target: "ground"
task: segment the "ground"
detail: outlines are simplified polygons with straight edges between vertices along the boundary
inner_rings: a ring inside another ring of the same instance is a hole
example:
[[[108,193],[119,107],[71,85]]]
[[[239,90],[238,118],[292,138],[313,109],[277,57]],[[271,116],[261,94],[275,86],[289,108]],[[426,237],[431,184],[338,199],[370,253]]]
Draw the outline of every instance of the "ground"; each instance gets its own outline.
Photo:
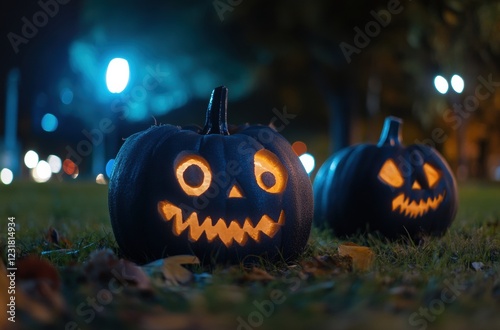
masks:
[[[500,329],[500,184],[461,184],[458,216],[443,238],[428,238],[420,244],[386,242],[373,237],[352,237],[341,240],[324,231],[314,230],[304,254],[292,265],[272,264],[265,261],[254,267],[233,266],[208,269],[197,265],[185,266],[194,274],[188,283],[175,283],[177,278],[184,280],[186,274],[174,266],[171,280],[166,282],[161,267],[139,268],[122,260],[111,230],[107,208],[107,186],[93,183],[61,183],[39,184],[22,182],[0,187],[0,248],[4,265],[6,260],[8,217],[15,217],[17,264],[25,262],[25,270],[16,272],[16,323],[6,321],[0,316],[0,327],[19,329],[106,329],[114,327],[122,329],[329,329]],[[365,271],[353,269],[350,257],[338,257],[338,247],[347,241],[370,247],[375,255],[374,264]],[[136,282],[111,275],[112,270],[121,274],[136,272]],[[3,307],[8,298],[2,291],[0,301]],[[0,283],[7,283],[4,275]]]

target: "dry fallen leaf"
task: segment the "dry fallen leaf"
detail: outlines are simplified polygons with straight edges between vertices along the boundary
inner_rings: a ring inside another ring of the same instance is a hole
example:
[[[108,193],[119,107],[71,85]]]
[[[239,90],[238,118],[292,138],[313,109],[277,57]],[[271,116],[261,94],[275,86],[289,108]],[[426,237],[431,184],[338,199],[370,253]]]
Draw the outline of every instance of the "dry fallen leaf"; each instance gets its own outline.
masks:
[[[116,272],[122,276],[125,280],[129,282],[133,282],[139,289],[143,290],[147,290],[151,289],[151,282],[149,276],[145,273],[141,267],[130,261],[124,259],[120,259],[115,267]]]
[[[481,271],[485,265],[483,264],[485,263],[479,262],[473,262],[472,261],[471,266],[475,271]]]
[[[49,243],[61,248],[68,248],[72,246],[72,243],[66,238],[60,235],[58,231],[53,227],[51,226],[45,235],[45,240]]]
[[[36,281],[44,281],[49,284],[52,290],[59,290],[61,282],[58,270],[47,260],[34,255],[29,255],[17,261],[17,267],[16,280],[19,281],[33,280]]]
[[[352,258],[349,256],[342,256],[335,254],[337,255],[329,255],[315,256],[314,259],[301,262],[301,265],[304,273],[309,275],[316,276],[329,276],[343,273],[352,271]]]
[[[43,323],[50,323],[62,313],[65,309],[66,304],[59,290],[61,285],[61,282],[58,270],[47,260],[34,255],[30,255],[17,261],[16,283],[17,281],[16,294],[16,301],[18,308],[24,310],[34,319]]]
[[[110,248],[93,251],[90,255],[89,259],[85,265],[84,269],[88,279],[92,282],[107,285],[112,278],[120,277],[121,280],[125,280],[128,284],[135,285],[138,289],[147,290],[151,288],[151,284],[149,276],[145,273],[141,267],[130,261],[118,258]]]
[[[339,245],[338,250],[340,256],[350,256],[352,259],[353,269],[360,271],[368,271],[372,267],[375,257],[375,255],[371,249],[367,247],[357,245],[353,243],[347,242]]]
[[[242,278],[243,281],[261,282],[265,282],[270,281],[275,279],[275,277],[271,275],[265,270],[254,266],[250,271],[245,272],[245,273]]]
[[[8,291],[9,281],[6,275],[6,270],[2,260],[0,258],[0,293],[1,291],[0,298],[0,306],[5,306],[8,304],[8,300],[10,299],[7,294]],[[0,314],[0,327],[1,329],[5,329],[7,322],[7,318],[8,314],[4,312]]]
[[[112,270],[118,263],[118,258],[111,249],[108,248],[104,249],[99,249],[94,251],[89,255],[89,259],[84,266],[84,270],[86,274],[88,279],[92,282],[101,282],[108,283],[111,278],[113,277]]]
[[[199,264],[200,262],[198,258],[194,256],[190,255],[179,255],[170,257],[164,259],[162,270],[167,285],[172,285],[176,286],[187,283],[193,278],[193,274],[188,270],[181,265],[188,264]]]

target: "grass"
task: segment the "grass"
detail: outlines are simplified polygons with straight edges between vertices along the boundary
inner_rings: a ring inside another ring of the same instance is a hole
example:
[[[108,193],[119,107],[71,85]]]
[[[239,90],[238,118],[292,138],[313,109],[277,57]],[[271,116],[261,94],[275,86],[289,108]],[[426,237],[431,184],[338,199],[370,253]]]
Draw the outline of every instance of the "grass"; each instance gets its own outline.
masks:
[[[313,329],[343,328],[348,329],[435,329],[500,329],[500,223],[500,186],[493,184],[468,184],[461,187],[458,216],[445,237],[428,239],[419,245],[408,243],[389,243],[373,237],[350,237],[350,241],[372,248],[376,255],[374,267],[366,272],[348,271],[324,256],[335,256],[339,244],[343,242],[325,231],[313,230],[307,249],[298,261],[293,265],[271,264],[263,260],[261,265],[274,279],[262,280],[259,274],[240,266],[210,269],[210,281],[198,280],[184,287],[158,287],[146,292],[130,287],[114,295],[112,301],[96,311],[88,303],[97,298],[102,287],[86,278],[85,265],[90,253],[99,248],[109,248],[118,251],[110,226],[107,208],[107,187],[89,183],[71,184],[67,183],[37,184],[21,183],[0,187],[0,224],[0,246],[5,247],[6,218],[16,216],[16,241],[19,256],[42,253],[59,249],[47,242],[46,233],[52,225],[79,253],[70,254],[58,251],[42,255],[56,266],[62,279],[61,292],[65,302],[64,311],[44,323],[26,311],[19,311],[16,325],[20,328],[70,328],[75,325],[82,329],[108,328],[195,329]],[[195,274],[202,274],[208,270],[197,266],[191,268]]]

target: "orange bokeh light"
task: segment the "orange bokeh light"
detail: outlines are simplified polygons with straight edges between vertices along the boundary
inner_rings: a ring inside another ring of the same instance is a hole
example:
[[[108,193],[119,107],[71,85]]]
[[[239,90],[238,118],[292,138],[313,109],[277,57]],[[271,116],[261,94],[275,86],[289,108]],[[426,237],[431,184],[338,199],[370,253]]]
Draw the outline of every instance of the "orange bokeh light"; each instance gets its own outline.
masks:
[[[300,156],[303,154],[307,152],[307,147],[305,143],[301,141],[297,141],[293,143],[292,146],[293,151],[298,155],[296,156]]]
[[[63,170],[66,174],[71,175],[75,175],[73,174],[78,173],[78,167],[73,161],[69,159],[65,159],[63,163]]]

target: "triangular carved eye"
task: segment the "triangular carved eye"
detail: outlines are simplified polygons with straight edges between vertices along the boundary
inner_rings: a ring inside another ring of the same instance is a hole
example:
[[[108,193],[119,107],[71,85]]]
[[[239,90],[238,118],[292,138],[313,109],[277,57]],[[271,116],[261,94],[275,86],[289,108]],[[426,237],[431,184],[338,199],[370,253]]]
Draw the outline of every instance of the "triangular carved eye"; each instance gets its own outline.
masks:
[[[437,183],[441,177],[441,176],[440,172],[430,165],[426,163],[423,166],[424,171],[427,179],[428,180],[428,184],[430,188],[433,188]]]
[[[380,171],[378,177],[381,181],[393,187],[397,188],[401,187],[404,183],[404,179],[399,170],[397,166],[391,158],[385,162]]]

